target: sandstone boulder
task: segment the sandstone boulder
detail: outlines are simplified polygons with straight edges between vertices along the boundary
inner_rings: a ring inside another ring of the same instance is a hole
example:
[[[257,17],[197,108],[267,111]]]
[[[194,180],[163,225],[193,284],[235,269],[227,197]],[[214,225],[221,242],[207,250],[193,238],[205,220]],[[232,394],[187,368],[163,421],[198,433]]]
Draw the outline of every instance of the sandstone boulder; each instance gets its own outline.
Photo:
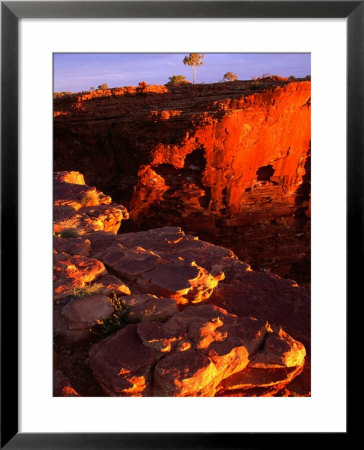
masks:
[[[64,183],[76,184],[81,185],[85,185],[84,175],[79,172],[75,171],[61,171],[59,172],[55,172],[54,177],[54,182],[55,184]]]
[[[74,238],[62,238],[57,236],[53,236],[53,248],[59,253],[63,252],[72,255],[91,256],[91,244],[89,240],[80,237]]]
[[[78,255],[70,255],[63,252],[59,253],[55,252],[53,260],[53,276],[54,300],[57,302],[71,295],[73,290],[76,288],[81,288],[85,286],[85,284],[91,282],[101,275],[107,274],[107,272],[103,263],[96,259]]]
[[[150,395],[151,367],[158,359],[159,355],[153,350],[144,346],[137,333],[137,325],[131,324],[112,335],[99,343],[92,346],[89,355],[89,362],[95,377],[104,391],[109,396],[141,396]]]
[[[105,296],[101,295],[94,295],[88,297],[80,298],[72,300],[64,306],[60,308],[56,308],[54,316],[54,331],[57,339],[65,345],[70,346],[76,343],[91,337],[92,335],[91,329],[102,319],[109,316],[114,312],[114,308]]]
[[[130,325],[93,346],[90,351],[90,365],[94,375],[107,395],[168,396],[213,396],[217,393],[275,386],[285,387],[303,368],[305,352],[303,345],[295,341],[280,329],[272,329],[266,321],[230,314],[224,309],[205,304],[196,306],[188,306],[182,312],[175,314],[164,323],[142,322],[136,325]],[[143,304],[145,299],[136,298],[134,304]]]
[[[95,255],[107,265],[111,267],[115,273],[122,277],[129,279],[135,279],[145,272],[152,270],[160,262],[160,256],[151,251],[146,250],[142,247],[138,247],[131,249],[129,249],[120,244],[114,244],[106,249],[105,252]]]
[[[94,231],[111,231],[116,234],[120,226],[122,220],[128,219],[129,215],[125,207],[121,205],[111,204],[111,197],[104,194],[93,187],[85,185],[82,174],[75,172],[68,172],[64,171],[54,173],[54,185],[53,192],[54,196],[53,227],[55,233],[61,233],[66,229],[76,229],[79,235]]]
[[[76,391],[72,386],[69,379],[65,377],[61,370],[56,370],[54,374],[53,383],[53,396],[56,397],[78,397],[79,395]]]
[[[143,273],[137,282],[147,291],[157,295],[175,298],[178,302],[183,304],[188,302],[197,303],[209,298],[217,284],[224,277],[223,273],[214,276],[198,265],[194,262],[189,264],[182,261],[175,261],[174,263],[166,264],[160,264],[153,270]]]
[[[103,276],[98,279],[98,283],[102,284],[101,293],[104,295],[109,296],[113,294],[118,294],[129,295],[131,292],[128,286],[118,278],[117,277],[113,275],[108,274]]]
[[[136,320],[141,321],[164,321],[178,312],[177,304],[176,300],[169,298],[158,298],[157,296],[149,294],[137,294],[123,297],[123,301],[127,306],[131,307],[131,312]]]

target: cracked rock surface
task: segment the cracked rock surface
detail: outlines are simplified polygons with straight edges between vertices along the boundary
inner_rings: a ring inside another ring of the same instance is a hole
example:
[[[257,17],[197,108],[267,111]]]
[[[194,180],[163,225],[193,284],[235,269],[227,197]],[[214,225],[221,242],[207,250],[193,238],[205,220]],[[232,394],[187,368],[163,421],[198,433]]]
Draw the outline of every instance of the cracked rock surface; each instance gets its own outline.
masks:
[[[80,237],[64,238],[56,235],[54,239],[54,328],[57,351],[57,391],[59,395],[102,396],[250,396],[287,395],[309,395],[309,391],[299,386],[292,394],[288,387],[303,371],[307,359],[306,348],[309,344],[309,327],[305,330],[305,312],[309,305],[303,289],[294,282],[274,275],[252,271],[249,265],[239,260],[233,252],[186,234],[178,227],[163,227],[141,232],[118,234],[112,232],[84,230]],[[128,315],[126,322],[102,335],[95,333],[100,322],[113,319],[118,313],[116,299]],[[63,172],[62,179],[69,179]]]

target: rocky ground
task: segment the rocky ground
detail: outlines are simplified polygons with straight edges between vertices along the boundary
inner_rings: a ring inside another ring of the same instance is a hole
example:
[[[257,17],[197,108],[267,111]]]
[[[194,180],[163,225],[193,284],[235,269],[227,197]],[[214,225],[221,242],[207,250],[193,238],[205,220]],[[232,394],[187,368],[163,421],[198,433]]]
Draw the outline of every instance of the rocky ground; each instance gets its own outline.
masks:
[[[309,290],[299,287],[296,282],[268,273],[253,271],[230,250],[201,240],[185,233],[181,228],[168,226],[144,231],[118,234],[121,222],[128,219],[128,211],[95,188],[86,185],[83,176],[77,172],[56,172],[54,180],[54,396],[310,396],[310,301]]]

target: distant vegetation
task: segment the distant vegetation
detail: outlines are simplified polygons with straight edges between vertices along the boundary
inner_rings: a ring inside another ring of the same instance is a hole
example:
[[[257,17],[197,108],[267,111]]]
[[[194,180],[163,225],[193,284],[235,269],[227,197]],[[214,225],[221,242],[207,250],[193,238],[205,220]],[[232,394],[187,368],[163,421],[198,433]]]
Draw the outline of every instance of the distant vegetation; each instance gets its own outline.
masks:
[[[238,78],[237,74],[232,72],[229,72],[225,73],[223,77],[223,81],[236,81]]]
[[[189,56],[184,57],[183,63],[192,67],[194,73],[193,82],[194,84],[196,80],[196,72],[198,67],[204,64],[204,56],[206,55],[195,53],[190,53]],[[71,96],[75,96],[89,93],[96,90],[95,86],[91,86],[89,91],[73,92],[68,91],[56,92],[53,93],[53,99],[59,99]],[[179,85],[187,83],[190,83],[184,75],[172,75],[169,80],[165,85]],[[270,79],[266,81],[279,81],[283,79],[287,79],[278,75],[272,75],[269,73],[265,73],[260,76],[253,76],[251,80],[256,81]],[[223,75],[223,79],[218,82],[237,81],[239,76],[236,73],[229,71]],[[301,80],[311,81],[311,75],[307,75],[303,78],[299,77],[298,78],[294,75],[290,75],[288,79],[294,81],[303,81]],[[99,90],[105,90],[110,89],[107,83],[102,83],[96,88]],[[141,81],[138,86],[139,90],[144,90],[148,85],[145,81]]]
[[[257,76],[253,76],[252,79],[254,81],[259,80],[263,80],[267,78],[271,78],[278,77],[277,75],[272,75],[269,73],[264,73],[263,75],[259,77]]]
[[[53,94],[53,98],[56,99],[72,95],[72,92],[66,91],[64,92],[54,92]]]
[[[120,329],[123,328],[129,324],[138,322],[131,311],[131,307],[125,304],[125,303],[122,299],[118,298],[116,294],[112,294],[114,295],[108,299],[110,303],[114,308],[114,313],[97,321],[97,325],[93,330],[95,334],[100,335],[109,335],[114,333]]]
[[[193,79],[193,83],[195,83],[196,77],[197,68],[202,65],[204,64],[204,54],[194,53],[190,53],[188,57],[187,55],[183,60],[183,64],[191,66],[193,70],[194,75]]]
[[[170,81],[166,84],[169,85],[177,85],[182,84],[189,83],[185,76],[181,75],[172,75],[174,76],[170,77],[169,78]]]
[[[83,287],[74,287],[72,290],[70,295],[77,298],[82,298],[94,295],[99,293],[103,287],[104,286],[100,283],[96,283],[92,284],[88,284]]]

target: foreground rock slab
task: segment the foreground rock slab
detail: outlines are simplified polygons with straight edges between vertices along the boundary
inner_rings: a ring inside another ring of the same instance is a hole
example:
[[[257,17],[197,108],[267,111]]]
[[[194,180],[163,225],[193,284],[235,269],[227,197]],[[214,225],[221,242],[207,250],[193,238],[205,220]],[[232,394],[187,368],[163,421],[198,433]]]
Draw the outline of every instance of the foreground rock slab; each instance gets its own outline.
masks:
[[[77,172],[62,172],[55,175],[55,183],[59,185],[55,202],[55,218],[62,218],[56,225],[62,227],[66,222],[73,224],[67,237],[60,232],[54,236],[54,333],[62,364],[55,376],[57,383],[56,395],[87,395],[87,391],[108,396],[155,396],[159,397],[308,395],[309,369],[306,352],[310,346],[309,295],[294,282],[271,274],[254,272],[231,251],[186,234],[178,227],[164,227],[136,233],[115,234],[121,221],[111,213],[111,200],[95,189],[85,185],[82,175]],[[86,199],[78,196],[84,191],[93,205],[85,205]],[[87,380],[87,390],[81,380]],[[299,377],[307,384],[300,385]]]
[[[143,322],[137,325],[130,325],[91,347],[89,355],[89,363],[95,377],[106,394],[112,396],[213,396],[218,392],[256,387],[271,386],[278,383],[282,387],[291,380],[290,374],[302,370],[305,354],[303,345],[295,341],[280,330],[273,330],[268,322],[246,317],[241,318],[213,305],[187,306],[182,312],[174,315],[164,323],[155,324]],[[271,371],[277,368],[281,370],[278,377]],[[257,375],[252,376],[252,372],[257,371]]]
[[[99,191],[94,187],[86,186],[83,175],[77,172],[64,172],[56,172],[54,176],[54,187],[53,191],[54,195],[53,226],[54,232],[62,234],[65,230],[73,230],[78,234],[83,234],[94,231],[110,231],[116,234],[120,226],[122,220],[129,218],[129,214],[125,207],[121,205],[111,204],[111,198]]]

